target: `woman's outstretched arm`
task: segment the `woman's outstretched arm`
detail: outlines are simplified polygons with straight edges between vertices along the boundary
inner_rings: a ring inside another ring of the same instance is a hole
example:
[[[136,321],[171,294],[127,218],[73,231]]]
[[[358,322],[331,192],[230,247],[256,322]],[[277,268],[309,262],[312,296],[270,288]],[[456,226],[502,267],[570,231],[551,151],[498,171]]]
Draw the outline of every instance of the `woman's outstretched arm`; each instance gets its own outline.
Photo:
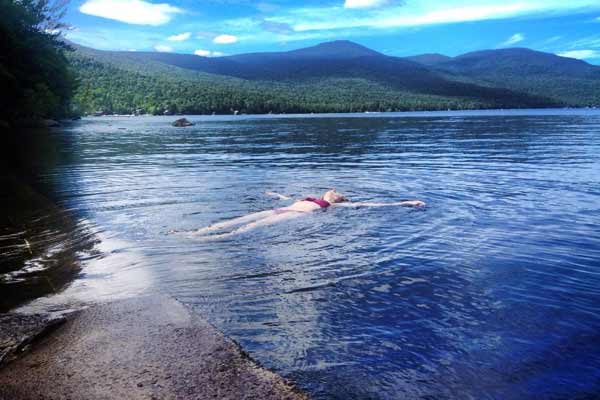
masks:
[[[274,197],[280,200],[292,200],[292,198],[275,192],[271,192],[269,191],[264,193],[269,196]]]
[[[395,206],[414,207],[418,207],[425,206],[425,202],[418,200],[409,200],[407,201],[396,202],[390,203],[368,202],[350,202],[336,203],[335,206],[354,207],[380,207]]]

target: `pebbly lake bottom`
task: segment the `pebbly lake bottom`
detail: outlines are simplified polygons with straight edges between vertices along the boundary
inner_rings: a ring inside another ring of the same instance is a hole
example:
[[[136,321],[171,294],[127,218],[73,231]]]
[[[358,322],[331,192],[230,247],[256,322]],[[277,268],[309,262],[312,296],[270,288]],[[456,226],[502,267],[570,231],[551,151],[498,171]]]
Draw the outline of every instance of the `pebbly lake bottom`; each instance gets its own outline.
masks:
[[[59,293],[28,304],[30,309],[100,301],[157,291],[168,293],[189,306],[238,342],[261,363],[292,379],[316,398],[340,399],[453,398],[591,398],[600,391],[600,112],[588,110],[504,111],[360,115],[189,117],[197,126],[182,129],[168,126],[173,118],[90,117],[55,134],[57,157],[38,174],[37,185],[57,207],[32,217],[17,239],[3,235],[3,259],[0,290],[4,297],[12,285],[49,281]],[[333,186],[355,201],[396,201],[412,197],[427,201],[427,208],[334,208],[223,240],[204,242],[191,237],[167,235],[169,229],[194,229],[211,223],[287,204],[264,196],[266,189],[295,196],[318,195]],[[57,254],[78,261],[71,283],[54,284]],[[33,254],[17,262],[25,237],[33,248]],[[73,221],[64,223],[64,213]]]

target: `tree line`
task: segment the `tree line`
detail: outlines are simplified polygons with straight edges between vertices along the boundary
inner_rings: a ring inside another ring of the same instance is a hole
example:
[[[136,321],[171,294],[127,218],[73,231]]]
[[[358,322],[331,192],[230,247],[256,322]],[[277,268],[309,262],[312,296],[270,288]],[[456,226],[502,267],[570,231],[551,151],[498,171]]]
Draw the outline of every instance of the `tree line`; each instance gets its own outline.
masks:
[[[88,114],[98,113],[109,114],[194,114],[271,113],[372,112],[395,111],[463,109],[493,107],[492,103],[487,104],[477,99],[427,95],[395,90],[381,83],[358,78],[323,78],[300,82],[257,82],[209,74],[177,71],[174,67],[170,72],[160,71],[137,70],[126,66],[116,66],[111,62],[100,61],[92,57],[74,53],[69,57],[78,77],[79,83],[73,99],[74,106],[78,112]]]
[[[0,22],[0,120],[10,124],[19,124],[35,119],[53,117],[59,118],[69,115],[72,97],[75,91],[76,79],[65,54],[69,47],[60,39],[60,32],[64,27],[61,22],[66,8],[66,3],[47,0],[0,0],[2,15]]]

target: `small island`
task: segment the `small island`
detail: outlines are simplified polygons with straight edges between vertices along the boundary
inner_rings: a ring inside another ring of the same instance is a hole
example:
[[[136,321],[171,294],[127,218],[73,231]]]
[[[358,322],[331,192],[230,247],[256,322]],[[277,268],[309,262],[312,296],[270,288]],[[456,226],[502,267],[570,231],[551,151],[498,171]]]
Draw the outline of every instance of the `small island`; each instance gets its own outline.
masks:
[[[181,118],[179,119],[178,119],[172,123],[172,126],[177,127],[186,127],[196,125],[185,118]]]

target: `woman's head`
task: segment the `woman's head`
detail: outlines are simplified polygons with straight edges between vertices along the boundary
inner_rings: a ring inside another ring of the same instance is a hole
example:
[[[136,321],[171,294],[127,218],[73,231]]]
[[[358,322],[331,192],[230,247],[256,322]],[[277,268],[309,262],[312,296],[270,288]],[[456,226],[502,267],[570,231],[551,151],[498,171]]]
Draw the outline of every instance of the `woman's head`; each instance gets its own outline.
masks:
[[[325,193],[322,199],[330,203],[340,203],[348,200],[344,197],[344,196],[338,193],[335,188],[333,188]]]

